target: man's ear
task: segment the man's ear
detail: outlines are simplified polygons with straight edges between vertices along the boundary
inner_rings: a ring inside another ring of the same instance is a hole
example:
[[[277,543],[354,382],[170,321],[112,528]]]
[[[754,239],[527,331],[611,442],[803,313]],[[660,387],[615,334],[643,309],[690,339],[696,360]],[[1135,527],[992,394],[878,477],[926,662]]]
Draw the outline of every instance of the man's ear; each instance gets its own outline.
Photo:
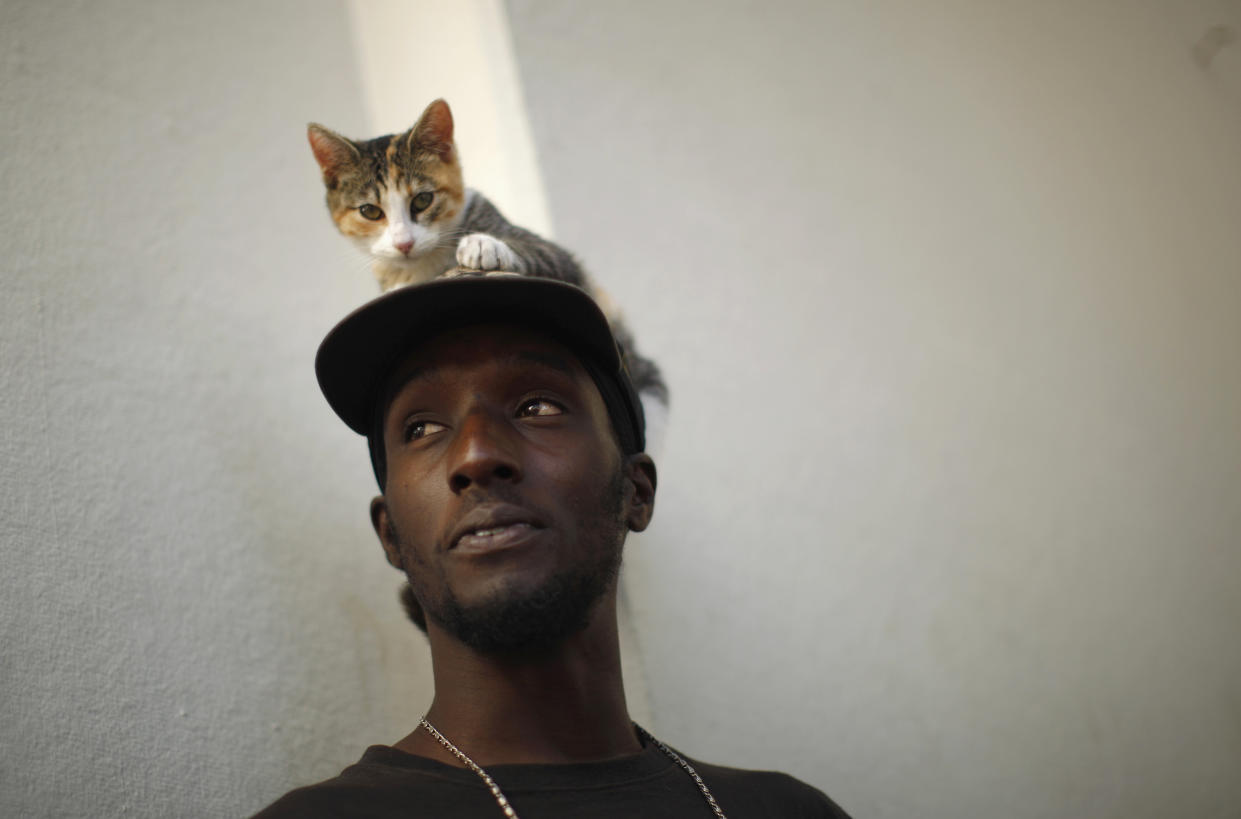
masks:
[[[380,495],[372,499],[370,507],[370,513],[373,527],[379,539],[387,557],[388,562],[395,568],[404,572],[404,568],[395,530],[390,519],[384,496]]]
[[[640,532],[646,529],[652,519],[653,514],[657,477],[654,461],[646,453],[639,453],[628,457],[625,466],[626,476],[634,490],[629,497],[626,512],[626,520],[631,531]]]

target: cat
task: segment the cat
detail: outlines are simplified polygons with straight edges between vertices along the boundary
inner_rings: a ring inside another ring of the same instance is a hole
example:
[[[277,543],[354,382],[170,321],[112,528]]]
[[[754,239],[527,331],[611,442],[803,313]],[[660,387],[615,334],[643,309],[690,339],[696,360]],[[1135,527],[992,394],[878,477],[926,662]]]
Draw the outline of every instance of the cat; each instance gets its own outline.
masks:
[[[350,140],[316,123],[308,125],[308,139],[325,184],[328,209],[339,231],[372,258],[372,269],[382,291],[467,271],[504,271],[564,281],[579,287],[593,296],[607,314],[648,418],[648,438],[660,436],[669,395],[658,366],[636,353],[630,333],[613,311],[605,294],[596,290],[574,256],[558,245],[507,221],[495,206],[481,194],[465,187],[453,134],[454,122],[447,102],[438,99],[430,103],[410,130],[363,141]]]

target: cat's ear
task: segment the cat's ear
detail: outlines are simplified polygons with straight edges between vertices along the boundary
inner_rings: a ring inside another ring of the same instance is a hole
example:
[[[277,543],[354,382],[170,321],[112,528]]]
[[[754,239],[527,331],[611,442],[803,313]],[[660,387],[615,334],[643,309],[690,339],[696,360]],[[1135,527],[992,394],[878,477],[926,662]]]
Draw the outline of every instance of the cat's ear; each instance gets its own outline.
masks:
[[[330,184],[335,182],[345,168],[355,163],[361,156],[357,148],[351,141],[320,125],[311,122],[308,127],[308,139],[317,162],[322,170],[324,181]]]
[[[437,99],[426,108],[418,121],[410,131],[408,137],[408,146],[411,150],[420,149],[433,151],[445,162],[453,162],[453,118],[448,104],[442,99]]]

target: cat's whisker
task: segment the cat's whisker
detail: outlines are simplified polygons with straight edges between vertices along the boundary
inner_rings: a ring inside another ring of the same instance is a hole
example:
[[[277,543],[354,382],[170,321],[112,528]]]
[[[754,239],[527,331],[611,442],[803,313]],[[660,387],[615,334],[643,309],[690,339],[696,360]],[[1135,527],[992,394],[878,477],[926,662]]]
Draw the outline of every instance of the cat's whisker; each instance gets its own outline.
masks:
[[[369,255],[360,252],[355,248],[344,246],[338,246],[332,258],[328,260],[331,276],[338,276],[361,277],[365,279],[373,279],[373,260]]]
[[[457,229],[442,232],[437,240],[435,246],[445,246],[448,244],[454,244],[461,238],[469,234],[469,231]]]

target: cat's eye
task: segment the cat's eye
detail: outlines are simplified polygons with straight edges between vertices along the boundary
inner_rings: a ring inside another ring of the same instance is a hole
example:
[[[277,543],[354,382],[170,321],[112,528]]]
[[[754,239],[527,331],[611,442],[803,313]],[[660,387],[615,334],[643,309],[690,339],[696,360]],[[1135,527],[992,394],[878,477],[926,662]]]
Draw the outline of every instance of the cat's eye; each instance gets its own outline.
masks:
[[[415,215],[424,210],[430,205],[433,200],[433,193],[425,191],[414,196],[411,203],[411,215]]]
[[[376,221],[384,217],[384,213],[382,209],[372,204],[363,204],[358,208],[358,212],[365,218],[372,221]]]

